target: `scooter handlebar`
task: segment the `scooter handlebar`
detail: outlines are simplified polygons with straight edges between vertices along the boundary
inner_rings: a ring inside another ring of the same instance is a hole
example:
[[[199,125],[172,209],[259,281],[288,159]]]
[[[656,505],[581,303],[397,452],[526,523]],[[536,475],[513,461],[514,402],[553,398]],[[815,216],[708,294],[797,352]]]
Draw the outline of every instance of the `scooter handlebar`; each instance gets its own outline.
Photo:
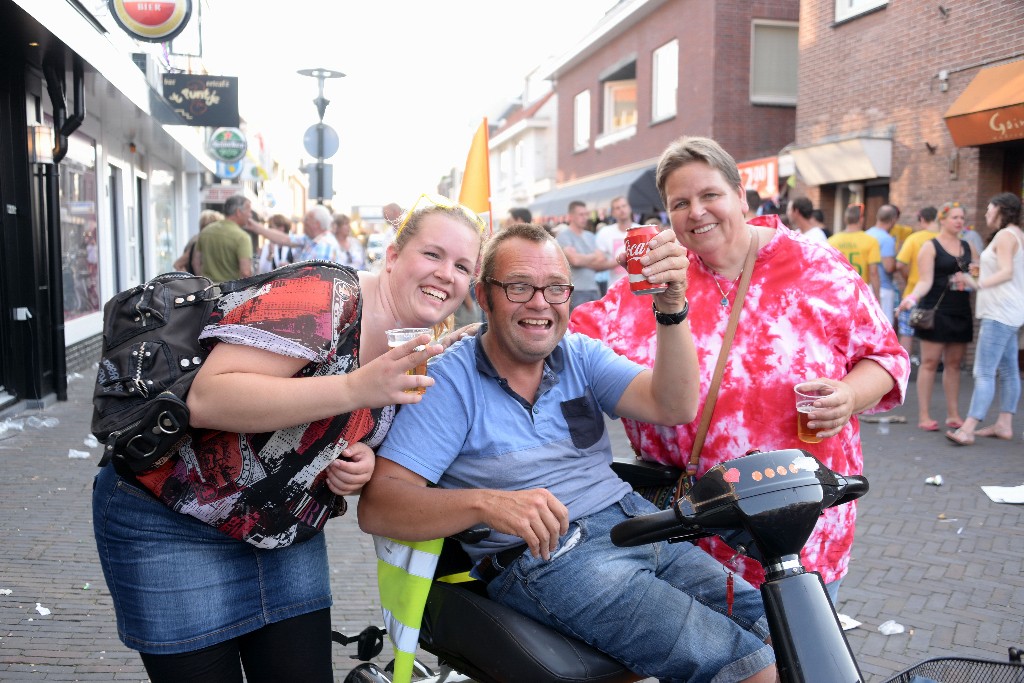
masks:
[[[680,511],[677,504],[670,509],[629,519],[616,525],[611,531],[611,540],[617,547],[633,547],[671,539],[683,541],[692,540],[712,535],[712,533],[688,520]]]
[[[864,476],[858,475],[842,475],[846,482],[842,489],[841,495],[828,507],[833,507],[851,502],[861,497],[867,493],[869,489],[869,485],[868,481]]]

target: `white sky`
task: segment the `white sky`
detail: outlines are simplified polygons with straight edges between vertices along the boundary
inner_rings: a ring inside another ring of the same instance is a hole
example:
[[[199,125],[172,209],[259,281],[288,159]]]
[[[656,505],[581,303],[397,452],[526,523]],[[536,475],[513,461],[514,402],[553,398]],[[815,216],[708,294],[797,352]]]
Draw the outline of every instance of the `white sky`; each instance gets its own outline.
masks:
[[[334,164],[334,206],[344,211],[353,205],[397,202],[407,207],[422,191],[435,191],[438,180],[452,168],[462,169],[473,135],[484,116],[494,117],[498,105],[520,96],[526,75],[551,57],[564,54],[596,25],[616,0],[518,0],[512,4],[482,0],[248,0],[244,3],[221,0],[202,1],[204,60],[212,74],[238,76],[242,117],[261,130],[277,157],[287,162],[311,161],[302,148],[302,133],[319,120],[316,109],[317,79],[297,75],[299,69],[321,67],[345,73],[346,78],[326,80],[324,96],[330,101],[323,120],[340,134],[340,152],[327,162]]]

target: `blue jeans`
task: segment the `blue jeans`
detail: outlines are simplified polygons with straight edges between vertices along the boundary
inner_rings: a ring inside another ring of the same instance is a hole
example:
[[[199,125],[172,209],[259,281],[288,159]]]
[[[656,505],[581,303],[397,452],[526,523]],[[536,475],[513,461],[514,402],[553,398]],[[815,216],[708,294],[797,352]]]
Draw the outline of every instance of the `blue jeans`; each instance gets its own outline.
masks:
[[[322,532],[307,541],[277,549],[260,549],[225,535],[192,517],[170,510],[156,498],[121,478],[109,464],[96,475],[93,494],[93,522],[98,554],[115,609],[118,633],[126,647],[153,654],[178,654],[208,647],[246,634],[270,624],[331,607],[331,598],[325,538]]]
[[[1015,413],[1021,395],[1021,383],[1019,375],[1017,341],[1018,329],[984,317],[980,325],[979,335],[975,351],[973,374],[975,384],[969,409],[967,415],[979,421],[983,421],[994,399],[997,373],[999,378],[1000,400],[1000,413]]]
[[[663,680],[722,683],[744,679],[774,663],[774,651],[764,641],[769,634],[760,592],[737,576],[732,616],[726,616],[726,569],[707,553],[689,543],[659,543],[619,549],[610,542],[610,528],[629,518],[659,511],[655,506],[633,492],[603,510],[573,522],[548,562],[525,552],[487,586],[491,598],[609,654],[634,672]]]

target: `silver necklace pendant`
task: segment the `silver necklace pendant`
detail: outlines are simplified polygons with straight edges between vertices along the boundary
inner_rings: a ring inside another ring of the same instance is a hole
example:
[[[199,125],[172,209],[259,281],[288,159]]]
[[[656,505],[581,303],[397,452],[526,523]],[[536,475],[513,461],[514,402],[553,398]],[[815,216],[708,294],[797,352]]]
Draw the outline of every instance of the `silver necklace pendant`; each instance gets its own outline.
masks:
[[[718,277],[712,272],[712,278],[714,282],[722,297],[719,303],[724,308],[728,306],[729,302],[727,296],[727,292],[724,291],[718,281]],[[733,290],[730,288],[730,292]]]

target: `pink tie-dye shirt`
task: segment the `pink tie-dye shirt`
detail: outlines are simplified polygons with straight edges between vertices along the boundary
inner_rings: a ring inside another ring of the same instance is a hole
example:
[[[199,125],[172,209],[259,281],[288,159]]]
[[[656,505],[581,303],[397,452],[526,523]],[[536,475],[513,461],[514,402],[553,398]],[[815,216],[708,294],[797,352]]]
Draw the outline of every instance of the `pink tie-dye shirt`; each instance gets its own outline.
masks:
[[[839,434],[814,445],[797,440],[793,386],[803,380],[822,377],[840,380],[862,359],[874,360],[894,378],[895,386],[870,412],[885,411],[902,404],[910,371],[909,359],[866,284],[839,253],[826,244],[808,241],[785,228],[773,217],[754,221],[776,228],[776,234],[759,251],[698,468],[698,477],[714,465],[754,450],[804,449],[840,474],[862,474],[863,464],[858,421],[854,416]],[[649,296],[633,296],[624,277],[600,300],[576,308],[569,328],[604,341],[619,353],[652,368],[656,349],[655,323]],[[697,347],[701,381],[700,406],[706,397],[731,310],[719,304],[722,297],[710,271],[691,253],[688,274],[689,323]],[[841,578],[847,572],[857,511],[853,503],[826,510],[801,554],[806,568],[820,572],[825,583]],[[700,419],[679,427],[666,427],[622,419],[629,441],[642,458],[683,467],[688,460]],[[763,582],[763,570],[757,562],[741,556],[730,565],[756,586]],[[699,542],[720,561],[729,561],[735,553],[717,537]],[[736,297],[722,281],[730,302]]]

